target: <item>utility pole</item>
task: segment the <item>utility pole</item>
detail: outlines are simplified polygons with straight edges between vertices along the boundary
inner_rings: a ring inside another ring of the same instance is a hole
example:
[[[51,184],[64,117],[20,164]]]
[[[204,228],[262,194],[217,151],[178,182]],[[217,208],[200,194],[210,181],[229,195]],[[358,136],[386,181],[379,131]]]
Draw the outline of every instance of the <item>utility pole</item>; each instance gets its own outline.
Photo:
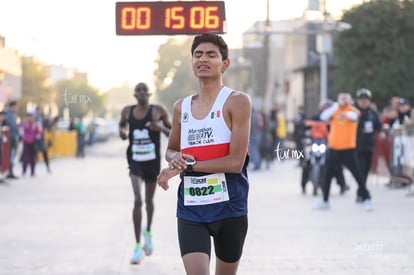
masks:
[[[266,3],[266,17],[264,33],[264,40],[263,44],[264,50],[263,54],[265,70],[265,77],[264,75],[265,82],[265,86],[264,100],[262,108],[263,111],[267,112],[270,106],[268,106],[269,102],[269,99],[273,99],[271,94],[272,90],[272,84],[270,83],[269,82],[271,78],[269,75],[271,71],[269,67],[270,65],[270,40],[271,32],[272,28],[270,20],[270,7],[269,0],[267,0]]]
[[[323,23],[322,26],[322,33],[319,38],[320,63],[320,101],[323,101],[327,99],[328,89],[328,57],[330,38],[330,34],[328,28],[328,13],[326,7],[326,0],[322,0]]]

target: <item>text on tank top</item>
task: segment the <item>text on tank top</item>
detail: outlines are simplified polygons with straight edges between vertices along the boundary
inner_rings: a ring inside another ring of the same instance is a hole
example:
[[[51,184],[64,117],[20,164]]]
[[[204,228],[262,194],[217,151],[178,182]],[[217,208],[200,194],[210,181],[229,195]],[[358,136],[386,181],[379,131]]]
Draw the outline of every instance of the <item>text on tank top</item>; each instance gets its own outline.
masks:
[[[233,91],[225,85],[220,91],[217,96],[214,103],[207,116],[200,120],[193,117],[191,111],[191,104],[193,95],[187,97],[182,101],[181,116],[181,139],[180,146],[182,152],[193,155],[196,160],[208,160],[223,157],[229,154],[229,150],[231,137],[231,131],[228,127],[224,119],[223,112],[223,107],[227,99]]]
[[[154,160],[156,159],[156,146],[154,142],[154,138],[152,137],[151,132],[146,126],[148,122],[152,121],[152,110],[153,106],[151,104],[144,118],[139,120],[134,117],[133,111],[136,106],[132,106],[130,111],[129,120],[130,129],[129,138],[131,146],[131,157],[132,161],[140,162]]]

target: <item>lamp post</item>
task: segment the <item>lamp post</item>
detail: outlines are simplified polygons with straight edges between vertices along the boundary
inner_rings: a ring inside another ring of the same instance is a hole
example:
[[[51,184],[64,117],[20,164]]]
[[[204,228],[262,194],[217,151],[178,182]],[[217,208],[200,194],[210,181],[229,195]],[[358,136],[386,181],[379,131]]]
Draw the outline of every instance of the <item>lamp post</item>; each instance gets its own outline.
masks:
[[[349,23],[341,22],[328,22],[329,14],[326,7],[326,0],[322,0],[322,5],[323,21],[321,31],[317,38],[317,49],[320,55],[320,100],[323,101],[327,99],[328,91],[328,54],[332,52],[332,40],[331,31],[343,31],[351,29],[352,27]]]

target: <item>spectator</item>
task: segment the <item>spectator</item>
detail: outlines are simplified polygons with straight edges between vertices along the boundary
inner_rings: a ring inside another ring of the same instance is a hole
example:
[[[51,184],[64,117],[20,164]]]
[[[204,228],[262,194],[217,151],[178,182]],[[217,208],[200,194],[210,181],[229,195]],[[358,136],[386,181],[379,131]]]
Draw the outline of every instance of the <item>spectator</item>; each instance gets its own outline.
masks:
[[[321,113],[320,118],[323,120],[330,120],[330,130],[328,138],[328,143],[329,149],[326,162],[327,166],[322,188],[323,194],[323,200],[313,208],[317,210],[330,208],[329,200],[329,196],[331,180],[340,165],[344,165],[348,168],[357,182],[358,186],[357,197],[357,202],[362,202],[366,211],[372,211],[371,197],[369,192],[366,187],[362,174],[356,152],[356,142],[359,112],[352,104],[352,96],[348,93],[339,93],[337,102]]]
[[[51,171],[50,168],[48,152],[48,147],[45,140],[45,133],[46,127],[48,122],[41,106],[37,106],[35,110],[36,110],[36,115],[35,119],[41,126],[42,130],[40,134],[40,138],[36,141],[36,145],[35,147],[36,151],[41,153],[46,166],[47,170],[50,174]]]
[[[334,103],[330,100],[326,100],[319,104],[320,109],[318,113],[309,119],[304,121],[305,127],[309,133],[309,137],[313,140],[323,140],[327,144],[328,135],[329,131],[329,125],[326,121],[322,121],[320,117],[321,113]],[[340,188],[340,194],[342,195],[349,190],[349,186],[346,184],[342,166],[338,166],[334,172],[334,176],[337,184]],[[312,168],[312,165],[310,161],[310,156],[308,156],[306,160],[304,160],[302,168],[303,168],[302,173],[301,183],[302,189],[302,194],[306,194],[306,184],[309,179],[309,175]],[[326,160],[325,165],[322,170],[322,176],[325,172]],[[317,195],[317,191],[318,190],[314,189],[314,195]],[[326,151],[330,150],[327,147]]]
[[[390,106],[392,109],[397,111],[398,113],[398,110],[400,102],[400,97],[396,96],[393,96],[390,100]]]
[[[17,110],[17,101],[11,101],[5,111],[6,113],[6,123],[9,128],[10,132],[10,141],[9,164],[9,172],[7,176],[7,178],[12,179],[16,179],[19,177],[16,177],[13,170],[14,166],[14,160],[17,153],[17,149],[19,144],[20,138],[20,133],[19,126],[17,122],[17,118],[16,114]]]
[[[22,159],[23,167],[22,176],[25,177],[26,175],[27,166],[30,165],[31,173],[31,177],[35,176],[36,155],[37,153],[35,146],[35,141],[40,139],[41,131],[42,133],[41,125],[36,121],[34,117],[35,115],[35,111],[28,111],[25,121],[21,126],[21,132],[23,144],[23,148]]]
[[[2,139],[3,135],[3,128],[2,126],[6,124],[6,112],[4,111],[0,111],[0,136]],[[2,161],[3,159],[4,158],[0,157],[0,171],[2,174],[3,170],[3,165]],[[2,147],[4,146],[0,146],[0,156],[2,156]],[[3,182],[3,178],[4,177],[0,178],[0,182]],[[0,140],[1,143],[4,141]]]
[[[375,133],[382,133],[384,139],[385,137],[382,131],[382,124],[379,117],[378,113],[374,110],[371,107],[372,94],[370,90],[363,88],[356,91],[357,101],[356,106],[359,110],[361,114],[358,122],[357,135],[357,151],[364,181],[366,182],[370,169],[372,163],[372,159],[375,147]]]
[[[385,128],[390,129],[393,125],[396,120],[397,120],[398,116],[398,111],[391,106],[388,106],[383,109],[381,122]]]
[[[97,126],[95,121],[93,120],[88,124],[87,128],[88,138],[88,143],[87,141],[88,146],[92,146],[95,143],[96,139],[96,132]]]
[[[77,133],[77,148],[76,157],[84,157],[85,155],[84,151],[85,145],[86,126],[84,122],[83,115],[81,115],[78,120],[74,124],[74,126],[73,126]]]
[[[260,153],[262,157],[262,159],[264,159],[266,163],[266,169],[269,169],[271,164],[273,161],[275,155],[276,141],[276,136],[277,120],[275,112],[274,113],[273,109],[268,117],[263,115],[265,117],[264,124],[264,128],[260,145]]]
[[[259,111],[252,107],[251,124],[250,133],[250,137],[248,149],[250,158],[253,165],[253,170],[255,171],[260,169],[261,163],[260,143],[261,143],[263,133],[265,125],[263,113]]]
[[[305,114],[305,110],[303,106],[299,106],[298,109],[298,114],[295,116],[294,121],[294,133],[293,133],[296,146],[296,149],[302,152],[303,152],[303,139],[305,131],[305,122],[306,118]],[[303,158],[299,158],[299,166],[302,166],[303,162]]]
[[[398,119],[399,125],[403,125],[406,121],[407,120],[409,120],[411,116],[411,108],[408,99],[402,98],[400,98],[398,109]]]
[[[277,141],[279,148],[284,149],[284,142],[287,136],[287,130],[286,119],[285,115],[281,112],[279,107],[277,106],[273,108],[276,114],[277,120],[277,124],[276,133]]]
[[[69,131],[73,131],[76,130],[75,127],[75,119],[72,117],[71,116],[69,123],[68,129]]]

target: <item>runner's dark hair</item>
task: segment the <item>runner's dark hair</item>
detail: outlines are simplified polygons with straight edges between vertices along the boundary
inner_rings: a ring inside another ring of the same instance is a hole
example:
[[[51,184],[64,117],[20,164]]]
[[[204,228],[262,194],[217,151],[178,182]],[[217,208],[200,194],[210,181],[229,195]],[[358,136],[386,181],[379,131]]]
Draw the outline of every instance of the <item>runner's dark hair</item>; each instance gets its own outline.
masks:
[[[218,35],[210,33],[203,33],[203,34],[195,36],[191,47],[191,54],[193,55],[195,49],[202,43],[212,43],[218,46],[220,52],[222,56],[222,60],[226,60],[228,57],[228,51],[229,53],[228,47],[226,43],[222,37]]]

